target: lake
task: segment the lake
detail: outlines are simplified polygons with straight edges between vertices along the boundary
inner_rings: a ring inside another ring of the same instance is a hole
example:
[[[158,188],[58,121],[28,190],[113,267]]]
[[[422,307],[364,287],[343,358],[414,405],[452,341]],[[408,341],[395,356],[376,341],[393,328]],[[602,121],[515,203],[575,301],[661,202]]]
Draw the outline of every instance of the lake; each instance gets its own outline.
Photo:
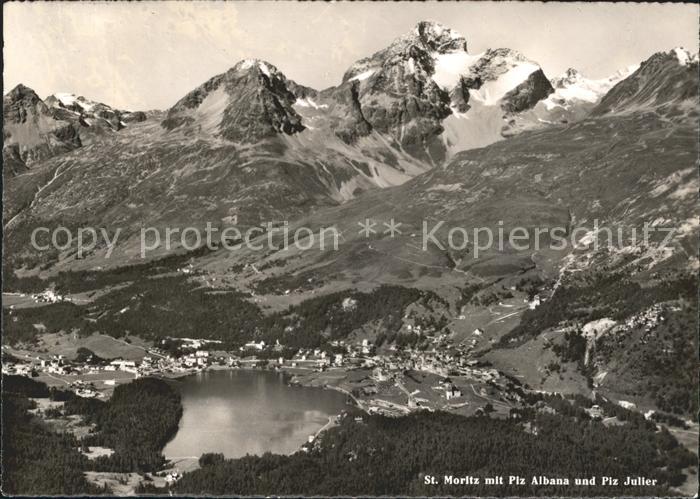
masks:
[[[281,373],[252,370],[217,370],[207,371],[181,379],[177,385],[182,395],[183,413],[177,434],[166,446],[163,452],[167,459],[197,457],[206,452],[222,453],[229,458],[241,457],[247,454],[261,454],[268,451],[280,454],[290,454],[298,450],[303,443],[327,423],[330,417],[338,414],[347,407],[345,395],[331,390],[287,385]]]

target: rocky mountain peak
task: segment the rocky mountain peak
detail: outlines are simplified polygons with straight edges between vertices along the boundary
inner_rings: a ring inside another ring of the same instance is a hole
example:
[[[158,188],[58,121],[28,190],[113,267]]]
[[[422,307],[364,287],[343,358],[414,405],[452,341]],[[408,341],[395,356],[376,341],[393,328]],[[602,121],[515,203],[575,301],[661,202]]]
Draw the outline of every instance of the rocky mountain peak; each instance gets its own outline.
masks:
[[[68,93],[56,93],[43,100],[31,88],[20,84],[3,97],[4,132],[3,157],[14,175],[26,171],[31,164],[94,142],[110,133],[126,127],[128,123],[147,120],[146,113],[116,110],[107,105]]]
[[[528,59],[516,50],[505,48],[487,49],[483,54],[466,58],[465,67],[459,68],[457,72],[446,72],[454,79],[455,74],[459,74],[459,85],[454,87],[457,92],[453,92],[453,103],[464,109],[467,102],[473,98],[488,106],[500,105],[503,110],[510,113],[517,112],[530,108],[553,92],[553,88],[538,64]],[[440,77],[444,85],[454,85],[448,78]],[[436,58],[439,69],[446,56]]]
[[[343,82],[353,79],[364,80],[368,78],[380,68],[390,66],[405,65],[409,73],[422,72],[430,74],[434,71],[434,64],[433,60],[436,55],[458,51],[463,53],[467,53],[467,41],[461,34],[436,22],[430,21],[420,21],[412,31],[396,39],[386,48],[377,52],[371,56],[359,60],[348,69],[343,77]]]
[[[20,83],[4,96],[4,102],[16,102],[21,100],[33,102],[37,102],[41,100],[33,89],[24,85]]]
[[[592,111],[592,115],[633,112],[644,110],[654,110],[660,114],[671,114],[679,119],[684,116],[696,116],[698,92],[698,57],[681,48],[676,48],[669,51],[656,53],[641,63],[636,71],[613,87],[603,98],[598,106]]]
[[[69,121],[77,121],[80,126],[96,129],[112,130],[117,131],[125,127],[128,123],[146,120],[146,114],[142,112],[134,112],[115,109],[106,104],[98,102],[70,93],[55,93],[46,98],[44,102],[49,107],[56,118]]]
[[[38,113],[47,113],[46,107],[34,90],[22,84],[19,84],[3,97],[3,116],[5,124],[12,123],[22,123],[26,121],[29,116]]]
[[[168,130],[185,127],[188,132],[209,134],[236,142],[253,143],[280,133],[293,134],[304,129],[300,117],[293,108],[296,97],[289,87],[289,83],[284,74],[271,64],[257,59],[246,59],[239,62],[226,72],[212,78],[186,95],[169,110],[162,126]]]
[[[682,47],[677,47],[672,49],[670,53],[673,54],[681,65],[686,65],[698,62],[698,53],[692,54],[687,50]]]
[[[698,63],[698,54],[692,54],[687,50],[681,47],[677,47],[668,51],[655,53],[640,64],[639,68],[642,73],[646,73],[654,71],[658,68],[668,66],[669,68],[677,66],[686,67]]]
[[[277,76],[281,74],[275,66],[265,61],[258,59],[244,59],[235,64],[230,70],[237,73],[246,72],[252,72],[255,74],[264,75],[270,78],[274,75]]]
[[[493,78],[507,71],[520,63],[528,63],[535,64],[518,51],[508,48],[497,48],[495,49],[488,49],[481,55],[476,63],[473,67],[474,72],[486,73],[489,78]]]
[[[556,77],[551,79],[551,83],[554,88],[564,88],[567,86],[575,84],[583,80],[584,76],[580,72],[574,68],[568,68],[560,77]]]
[[[445,156],[436,137],[442,132],[441,121],[450,114],[448,92],[440,87],[431,77],[435,70],[435,54],[457,51],[465,54],[466,42],[462,36],[437,23],[421,22],[409,33],[393,41],[388,47],[354,63],[345,73],[342,84],[335,91],[335,100],[350,106],[345,114],[354,118],[345,124],[342,136],[354,138],[369,134],[371,130],[390,135],[410,154],[428,163],[440,163]]]
[[[434,21],[421,21],[416,26],[414,30],[415,35],[425,47],[432,51],[443,52],[458,50],[467,51],[467,42],[465,38],[457,32]]]
[[[82,96],[77,96],[71,93],[56,93],[47,97],[45,101],[48,106],[56,107],[71,108],[78,111],[85,110],[91,110],[97,103],[89,100]]]
[[[445,146],[451,151],[464,147],[482,146],[501,137],[500,131],[506,122],[507,115],[529,109],[553,92],[553,88],[538,64],[528,59],[517,51],[506,48],[489,49],[480,54],[470,54],[467,50],[467,42],[462,35],[438,23],[425,21],[417,24],[411,32],[397,39],[386,48],[353,64],[344,75],[342,85],[337,89],[350,96],[346,87],[349,83],[356,87],[353,94],[356,98],[344,100],[355,102],[355,115],[363,118],[352,123],[368,124],[364,132],[358,128],[345,135],[352,137],[363,135],[372,130],[391,134],[401,145],[404,150],[428,163],[439,163],[445,158]],[[470,112],[491,124],[488,133],[472,129],[471,122],[448,120],[449,116],[457,112],[461,116]],[[447,128],[450,138],[440,137]],[[461,140],[467,136],[484,138]],[[490,109],[476,111],[475,107]]]
[[[34,90],[24,85],[20,84],[3,97],[3,173],[16,175],[26,171],[31,164],[61,152],[67,151],[81,146],[80,138],[76,130],[71,123],[60,119],[54,116],[51,110],[39,97]]]

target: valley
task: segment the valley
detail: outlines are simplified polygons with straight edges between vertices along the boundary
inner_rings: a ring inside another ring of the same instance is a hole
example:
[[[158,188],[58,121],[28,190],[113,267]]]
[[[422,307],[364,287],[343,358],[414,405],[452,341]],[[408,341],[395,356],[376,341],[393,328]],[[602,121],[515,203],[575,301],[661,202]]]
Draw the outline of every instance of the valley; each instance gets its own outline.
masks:
[[[659,52],[608,77],[590,80],[573,68],[554,78],[531,58],[506,47],[470,52],[466,37],[437,22],[422,21],[378,51],[351,64],[338,85],[318,90],[302,85],[263,59],[244,59],[196,87],[165,111],[128,111],[63,92],[42,99],[24,84],[4,95],[3,194],[3,418],[14,430],[2,443],[12,451],[13,479],[2,484],[9,493],[98,494],[382,495],[690,495],[697,486],[698,286],[698,57],[680,48]],[[449,473],[459,476],[610,476],[621,480],[622,488],[603,483],[565,488],[559,482],[457,489],[425,479]],[[270,390],[280,405],[260,403],[270,430],[251,440],[236,422],[256,419],[251,409]],[[227,437],[198,437],[197,397],[210,397],[214,406],[200,414]],[[57,229],[73,235],[86,227],[104,236],[86,249],[77,240],[51,241]],[[312,394],[326,388],[320,410],[310,398],[296,408],[291,393]],[[168,235],[145,251],[144,232]],[[211,448],[201,452],[165,451],[198,448],[205,439]],[[36,244],[37,227],[44,232],[43,249]],[[214,226],[213,240],[200,236]]]

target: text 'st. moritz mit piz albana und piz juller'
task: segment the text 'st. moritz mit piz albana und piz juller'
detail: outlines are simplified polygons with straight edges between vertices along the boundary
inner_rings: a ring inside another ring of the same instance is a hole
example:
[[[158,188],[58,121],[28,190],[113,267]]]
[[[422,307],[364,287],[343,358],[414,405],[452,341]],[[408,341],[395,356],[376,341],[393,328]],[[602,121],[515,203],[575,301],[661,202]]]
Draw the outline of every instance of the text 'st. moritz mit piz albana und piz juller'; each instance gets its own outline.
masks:
[[[580,477],[575,478],[546,476],[542,475],[525,477],[515,475],[505,476],[498,475],[486,477],[445,475],[441,477],[430,475],[425,475],[423,481],[425,485],[436,485],[440,484],[449,485],[500,485],[523,486],[529,485],[544,486],[630,486],[649,487],[657,485],[657,479],[640,476],[627,476],[623,478],[606,476]]]

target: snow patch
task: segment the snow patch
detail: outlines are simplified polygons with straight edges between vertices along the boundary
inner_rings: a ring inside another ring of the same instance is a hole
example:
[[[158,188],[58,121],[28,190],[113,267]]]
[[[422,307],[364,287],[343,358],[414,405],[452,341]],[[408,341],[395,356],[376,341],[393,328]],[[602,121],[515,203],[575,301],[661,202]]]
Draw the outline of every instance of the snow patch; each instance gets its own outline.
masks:
[[[416,72],[416,68],[414,58],[412,57],[410,57],[407,62],[408,67],[408,71],[410,74],[414,74]]]
[[[376,71],[375,69],[371,69],[360,73],[354,76],[347,81],[351,81],[355,80],[359,81],[363,81],[367,79],[373,75]]]
[[[539,66],[533,63],[527,62],[521,62],[510,69],[495,80],[488,81],[477,90],[471,89],[470,96],[488,106],[496,105],[506,94],[520,85],[533,73],[541,69]]]
[[[246,70],[252,67],[257,61],[254,59],[245,59],[239,63],[239,69]]]
[[[477,100],[470,100],[470,109],[465,113],[460,113],[453,107],[453,113],[442,122],[443,129],[442,138],[450,157],[458,152],[485,146],[503,139],[501,132],[506,123],[503,119],[503,112],[499,106],[488,106]]]
[[[681,47],[675,47],[672,51],[675,56],[680,64],[684,66],[688,65],[694,59],[688,51]]]
[[[258,66],[261,71],[267,76],[269,77],[271,76],[271,72],[269,67],[263,62],[258,62]]]
[[[70,106],[74,104],[77,100],[77,98],[74,94],[68,93],[55,93],[54,95],[60,102],[66,106]]]
[[[683,235],[691,234],[697,231],[700,227],[700,219],[696,217],[694,218],[688,218],[678,226],[677,232]]]
[[[196,110],[197,121],[201,123],[202,130],[210,133],[218,131],[218,127],[222,121],[224,112],[230,102],[230,98],[222,85],[215,90],[209,93]]]
[[[559,82],[555,87],[555,91],[542,101],[542,104],[548,112],[556,108],[562,108],[568,110],[571,104],[578,101],[593,104],[597,103],[611,88],[637,70],[640,65],[632,65],[618,71],[609,77],[601,79],[590,79],[586,78],[577,72],[575,77],[571,78],[567,74],[559,78],[554,78],[553,82]]]
[[[299,99],[295,102],[294,106],[308,107],[316,109],[324,109],[328,108],[328,104],[318,104],[313,101],[310,97],[306,97],[308,98]]]
[[[455,51],[442,54],[435,53],[433,57],[435,70],[432,78],[435,83],[444,90],[449,91],[455,88],[460,81],[460,77],[469,73],[469,68],[481,58],[483,54],[471,55],[463,51]]]
[[[95,102],[87,100],[83,97],[77,97],[75,94],[58,92],[52,95],[65,107],[70,107],[76,105],[86,112],[92,111],[96,104]]]
[[[462,189],[462,184],[458,183],[454,184],[438,184],[429,188],[428,191],[435,191],[452,192],[457,191]]]
[[[265,74],[266,76],[271,77],[272,69],[270,66],[263,61],[256,59],[244,59],[237,64],[236,67],[237,70],[247,70],[255,66],[257,66],[261,72]]]
[[[669,195],[670,198],[675,199],[683,199],[696,196],[698,195],[698,184],[697,179],[685,185],[678,187],[674,192]]]

